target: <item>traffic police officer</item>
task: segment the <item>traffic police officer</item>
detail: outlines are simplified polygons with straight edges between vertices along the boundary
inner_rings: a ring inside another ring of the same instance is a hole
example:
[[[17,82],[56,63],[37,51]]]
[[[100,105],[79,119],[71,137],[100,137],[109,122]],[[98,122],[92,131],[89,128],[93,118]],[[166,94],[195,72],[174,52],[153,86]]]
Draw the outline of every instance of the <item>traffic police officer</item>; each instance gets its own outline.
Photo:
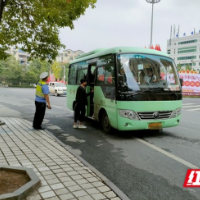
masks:
[[[49,97],[49,89],[47,84],[48,76],[48,72],[44,72],[40,74],[40,81],[37,83],[36,92],[35,96],[36,94],[35,102],[36,110],[33,122],[33,128],[35,129],[39,129],[44,130],[41,125],[45,115],[46,107],[49,109],[51,109],[51,107]]]

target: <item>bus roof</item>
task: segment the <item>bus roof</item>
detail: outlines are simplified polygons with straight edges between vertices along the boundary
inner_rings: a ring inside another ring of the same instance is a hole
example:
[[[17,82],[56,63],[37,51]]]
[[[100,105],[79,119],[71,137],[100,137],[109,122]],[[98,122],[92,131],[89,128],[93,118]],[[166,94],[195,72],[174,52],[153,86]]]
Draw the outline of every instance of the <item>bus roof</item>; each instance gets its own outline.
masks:
[[[77,57],[76,58],[76,59],[69,63],[73,63],[80,62],[86,60],[87,60],[101,56],[109,54],[120,53],[139,53],[150,54],[163,56],[168,57],[170,56],[166,53],[159,51],[150,49],[134,47],[115,47],[111,48],[102,48],[91,51],[83,54]]]

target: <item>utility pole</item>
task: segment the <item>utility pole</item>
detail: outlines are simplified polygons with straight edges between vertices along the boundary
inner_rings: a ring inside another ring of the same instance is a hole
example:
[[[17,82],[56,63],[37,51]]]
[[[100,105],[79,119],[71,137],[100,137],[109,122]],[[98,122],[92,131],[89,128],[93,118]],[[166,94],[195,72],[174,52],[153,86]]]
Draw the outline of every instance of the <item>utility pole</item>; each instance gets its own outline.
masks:
[[[65,77],[66,79],[65,74],[65,65],[63,65],[64,69],[63,68],[64,74],[63,79],[64,77],[64,84],[65,82]]]
[[[154,5],[155,3],[159,3],[161,1],[159,0],[146,0],[147,2],[152,4],[152,10],[151,23],[151,28],[150,41],[150,48],[152,46],[152,42],[153,28],[153,11]]]

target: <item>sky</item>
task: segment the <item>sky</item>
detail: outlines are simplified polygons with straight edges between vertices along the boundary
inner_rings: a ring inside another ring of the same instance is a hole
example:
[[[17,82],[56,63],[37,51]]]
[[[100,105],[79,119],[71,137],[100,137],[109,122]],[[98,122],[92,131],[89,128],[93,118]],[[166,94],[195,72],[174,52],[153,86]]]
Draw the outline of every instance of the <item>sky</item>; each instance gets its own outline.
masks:
[[[98,48],[109,48],[119,46],[148,47],[150,43],[151,20],[152,8],[152,4],[146,2],[146,0],[97,0],[96,6],[94,9],[88,8],[84,14],[78,20],[74,21],[74,29],[72,30],[68,27],[60,30],[60,37],[61,41],[66,47],[66,49],[77,50],[81,50],[85,52],[91,51]],[[159,44],[163,52],[166,52],[167,45],[167,41],[170,37],[171,26],[176,27],[176,33],[179,25],[179,35],[182,36],[185,32],[187,37],[192,31],[199,32],[200,28],[200,0],[162,0],[158,3],[154,5],[153,34],[152,45]]]

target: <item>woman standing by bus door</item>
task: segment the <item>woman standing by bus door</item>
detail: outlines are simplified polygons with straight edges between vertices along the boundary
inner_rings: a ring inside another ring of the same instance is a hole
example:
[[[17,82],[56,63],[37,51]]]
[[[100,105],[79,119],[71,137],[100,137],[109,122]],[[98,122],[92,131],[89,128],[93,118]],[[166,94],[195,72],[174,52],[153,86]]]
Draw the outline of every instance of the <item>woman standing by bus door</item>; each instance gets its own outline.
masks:
[[[76,103],[74,111],[75,112],[74,117],[74,123],[73,128],[78,128],[83,129],[87,128],[87,127],[83,125],[83,121],[85,116],[85,111],[86,111],[85,107],[87,104],[87,96],[89,96],[93,91],[93,90],[87,94],[85,88],[86,90],[87,80],[85,79],[81,79],[81,85],[78,87],[76,95]],[[78,117],[79,119],[79,126],[77,122],[78,121]]]

